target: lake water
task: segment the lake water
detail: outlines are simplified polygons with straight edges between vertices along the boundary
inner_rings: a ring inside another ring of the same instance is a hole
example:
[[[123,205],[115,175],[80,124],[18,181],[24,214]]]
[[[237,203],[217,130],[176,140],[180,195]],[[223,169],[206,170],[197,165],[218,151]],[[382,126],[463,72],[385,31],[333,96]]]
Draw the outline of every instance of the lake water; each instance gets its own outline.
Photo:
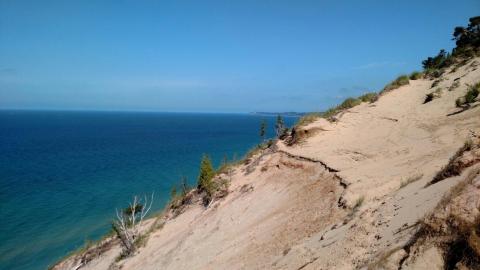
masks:
[[[149,194],[155,192],[154,210],[161,210],[168,199],[171,188],[184,174],[193,185],[198,173],[198,165],[203,153],[209,154],[217,166],[226,154],[230,159],[239,158],[260,141],[258,134],[261,120],[266,119],[269,125],[268,134],[273,137],[274,117],[242,114],[147,113],[123,112],[68,112],[46,111],[0,111],[0,269],[44,269],[69,252],[84,245],[87,240],[97,239],[109,230],[116,208],[124,208],[133,195]],[[285,118],[285,122],[290,126],[296,118]]]

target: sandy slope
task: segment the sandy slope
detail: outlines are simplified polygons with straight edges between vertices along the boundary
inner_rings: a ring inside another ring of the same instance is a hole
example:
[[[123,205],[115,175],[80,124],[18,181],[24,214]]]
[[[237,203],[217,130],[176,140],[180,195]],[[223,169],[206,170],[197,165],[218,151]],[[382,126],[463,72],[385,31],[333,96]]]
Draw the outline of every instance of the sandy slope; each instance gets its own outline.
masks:
[[[448,115],[460,111],[455,106],[455,99],[466,92],[467,85],[480,81],[480,70],[469,63],[455,72],[445,74],[438,87],[442,88],[442,97],[422,105],[426,94],[433,91],[430,80],[418,80],[386,94],[373,104],[362,104],[344,113],[335,124],[320,119],[306,128],[319,131],[295,147],[278,143],[279,151],[262,155],[257,162],[237,167],[230,177],[229,195],[215,202],[206,209],[199,205],[192,205],[182,214],[166,223],[164,227],[151,235],[147,244],[137,255],[114,264],[122,269],[354,269],[366,266],[387,251],[403,246],[413,235],[416,222],[432,210],[448,190],[464,178],[460,176],[423,188],[473,132],[480,132],[480,106],[457,114]],[[106,269],[120,252],[116,247],[85,266],[81,269]],[[452,91],[446,90],[459,78],[460,86]],[[361,197],[365,200],[359,209],[351,210]],[[413,182],[401,188],[403,182]]]

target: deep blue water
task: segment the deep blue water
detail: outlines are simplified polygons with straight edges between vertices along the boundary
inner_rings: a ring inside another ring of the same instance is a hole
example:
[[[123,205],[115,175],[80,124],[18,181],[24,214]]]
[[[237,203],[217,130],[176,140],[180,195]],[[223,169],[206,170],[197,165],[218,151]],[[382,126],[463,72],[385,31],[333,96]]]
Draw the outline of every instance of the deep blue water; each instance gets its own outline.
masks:
[[[154,209],[159,210],[165,205],[172,185],[178,182],[181,175],[187,176],[191,184],[195,184],[200,160],[203,153],[209,154],[217,166],[226,154],[231,159],[236,155],[239,159],[249,149],[259,142],[258,132],[261,119],[266,119],[269,124],[269,134],[273,135],[274,117],[234,114],[221,114],[89,112],[15,111],[0,111],[0,269],[44,269],[69,252],[83,245],[88,240],[97,239],[109,230],[115,209],[124,207],[133,195],[155,192]],[[292,124],[296,119],[285,118],[287,124]]]

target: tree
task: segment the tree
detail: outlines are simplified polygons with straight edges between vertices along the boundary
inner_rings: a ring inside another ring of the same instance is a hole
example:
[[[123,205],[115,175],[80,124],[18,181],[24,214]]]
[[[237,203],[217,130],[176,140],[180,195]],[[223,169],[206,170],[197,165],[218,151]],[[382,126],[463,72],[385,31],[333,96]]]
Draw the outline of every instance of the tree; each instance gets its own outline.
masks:
[[[469,24],[466,28],[464,27],[455,27],[453,35],[454,36],[453,40],[455,40],[458,47],[469,46],[479,46],[480,44],[480,16],[476,16],[478,17],[473,17],[469,19]]]
[[[286,129],[283,118],[282,119],[281,115],[278,115],[277,117],[275,126],[276,136],[279,138],[284,135],[284,134],[286,131]]]
[[[267,124],[265,120],[262,120],[260,127],[260,131],[259,134],[262,140],[263,143],[265,141],[265,139]]]
[[[123,256],[128,256],[134,253],[136,249],[136,242],[140,234],[140,229],[142,225],[143,220],[150,210],[153,203],[153,198],[154,194],[152,193],[150,200],[145,196],[143,200],[136,196],[133,197],[133,201],[128,205],[130,206],[121,211],[116,210],[116,214],[117,218],[113,223],[113,228],[121,242],[123,249]]]
[[[198,188],[199,190],[207,192],[209,196],[213,195],[214,188],[214,184],[212,180],[215,174],[215,172],[210,159],[208,155],[203,155],[200,166],[200,170],[198,178]]]
[[[422,61],[423,68],[427,70],[430,69],[437,69],[442,68],[449,65],[448,64],[447,60],[449,59],[450,55],[443,49],[441,49],[437,56],[433,57],[428,57],[426,60]]]

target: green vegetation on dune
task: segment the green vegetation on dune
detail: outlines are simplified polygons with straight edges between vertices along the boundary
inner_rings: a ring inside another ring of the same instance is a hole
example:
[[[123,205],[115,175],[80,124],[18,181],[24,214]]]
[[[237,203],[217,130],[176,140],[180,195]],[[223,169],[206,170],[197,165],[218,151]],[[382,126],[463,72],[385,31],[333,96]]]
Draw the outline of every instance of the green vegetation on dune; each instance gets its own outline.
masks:
[[[315,112],[309,113],[301,117],[297,122],[295,126],[298,127],[307,125],[313,122],[319,118],[324,118],[328,120],[333,120],[332,118],[337,114],[342,111],[349,109],[361,104],[363,102],[371,103],[376,101],[378,98],[378,94],[373,92],[369,92],[360,96],[356,98],[348,97],[350,98],[345,99],[342,103],[323,112]]]
[[[369,92],[357,98],[359,99],[363,102],[367,102],[371,103],[376,101],[378,98],[378,94],[374,92]]]
[[[396,89],[402,86],[410,84],[409,83],[409,76],[405,75],[401,75],[398,77],[393,81],[385,86],[383,90],[379,93],[382,94],[392,90]]]
[[[410,80],[417,80],[423,78],[424,74],[423,72],[421,72],[415,71],[411,73],[409,77]]]
[[[449,53],[442,49],[436,56],[430,57],[421,62],[424,69],[422,72],[415,71],[409,75],[402,75],[398,77],[393,81],[385,86],[379,93],[368,93],[357,98],[348,98],[339,105],[331,108],[323,112],[312,112],[304,115],[296,123],[295,127],[305,126],[320,118],[324,118],[330,120],[334,120],[334,116],[340,112],[358,105],[363,102],[375,102],[381,95],[405,85],[409,84],[411,80],[418,80],[423,78],[438,79],[432,84],[432,88],[438,85],[445,70],[453,65],[455,65],[450,72],[454,72],[456,68],[467,63],[467,61],[473,57],[480,55],[480,16],[469,18],[469,23],[467,27],[455,27],[453,34],[453,39],[456,43],[456,47]],[[457,106],[462,106],[467,105],[476,101],[480,87],[480,86],[473,86],[465,96],[457,100]],[[426,96],[425,103],[429,102],[438,96],[439,92],[433,92]]]
[[[456,102],[456,106],[459,107],[463,107],[467,108],[470,107],[470,104],[474,103],[479,95],[480,95],[480,82],[477,83],[469,88],[467,92],[464,96],[457,99]]]

